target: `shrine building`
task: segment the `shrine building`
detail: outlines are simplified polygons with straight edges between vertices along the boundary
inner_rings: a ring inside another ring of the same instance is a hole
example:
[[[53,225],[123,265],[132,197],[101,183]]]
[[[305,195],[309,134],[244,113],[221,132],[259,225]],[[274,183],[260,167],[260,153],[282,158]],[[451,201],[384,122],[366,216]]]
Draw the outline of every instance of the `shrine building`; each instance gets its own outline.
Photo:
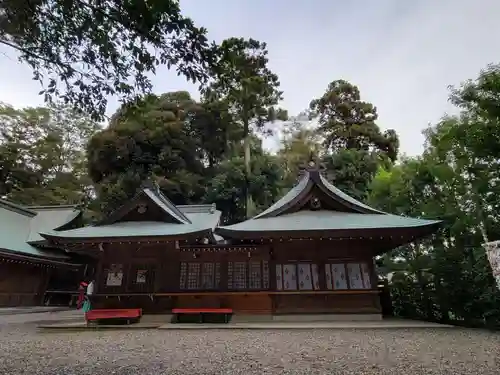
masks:
[[[45,304],[44,297],[51,298],[55,301],[63,301],[67,305],[80,280],[85,277],[85,271],[92,272],[88,264],[91,260],[83,256],[69,254],[59,247],[52,244],[47,240],[40,236],[39,232],[50,231],[56,234],[58,230],[72,229],[81,225],[81,211],[75,206],[68,205],[62,206],[36,206],[28,207],[15,204],[6,200],[0,199],[0,307],[32,306]]]
[[[220,226],[221,212],[213,205],[175,205],[152,183],[147,183],[123,206],[95,225],[67,230],[51,230],[40,233],[52,246],[63,248],[68,252],[92,257],[96,265],[94,294],[92,298],[95,308],[142,308],[145,313],[168,313],[175,308],[231,308],[235,314],[265,314],[277,317],[293,314],[328,314],[332,316],[363,316],[376,319],[381,318],[381,307],[374,258],[397,247],[427,236],[438,230],[441,222],[393,215],[372,208],[350,197],[329,183],[314,164],[310,164],[295,187],[269,208],[251,219],[230,226]]]

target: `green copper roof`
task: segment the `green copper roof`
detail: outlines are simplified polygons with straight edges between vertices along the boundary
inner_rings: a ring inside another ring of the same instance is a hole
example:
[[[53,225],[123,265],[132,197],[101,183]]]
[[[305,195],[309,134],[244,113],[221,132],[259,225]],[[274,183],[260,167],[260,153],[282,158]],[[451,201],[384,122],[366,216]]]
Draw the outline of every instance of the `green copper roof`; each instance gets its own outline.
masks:
[[[33,209],[23,208],[10,202],[4,200],[0,200],[0,251],[4,253],[10,253],[23,256],[31,257],[44,258],[56,260],[65,260],[70,258],[61,252],[47,250],[38,248],[29,244],[30,239],[39,238],[33,235],[32,230],[40,225],[44,227],[54,227],[59,226],[60,221],[52,223],[46,215],[47,222],[36,219],[39,214]]]
[[[244,238],[246,232],[253,235],[258,234],[263,237],[280,232],[335,232],[335,231],[380,229],[413,228],[427,227],[436,230],[440,221],[424,220],[394,215],[377,210],[349,196],[331,184],[320,174],[318,169],[313,166],[305,171],[303,176],[296,186],[289,191],[286,195],[266,210],[253,218],[237,224],[216,228],[216,233],[229,238]],[[321,201],[316,210],[308,209],[307,202],[313,195]]]
[[[176,219],[180,223],[191,224],[190,220],[167,198],[159,191],[157,192],[149,188],[144,189],[144,193],[162,208],[166,212]]]
[[[138,221],[118,222],[108,225],[90,226],[64,231],[54,231],[42,233],[44,237],[70,240],[71,239],[89,239],[110,238],[155,237],[176,236],[193,234],[210,235],[220,219],[221,212],[216,210],[210,204],[209,209],[204,212],[189,212],[189,207],[184,210],[184,215],[190,220],[190,224],[168,223],[157,221]]]
[[[47,241],[38,233],[52,230],[56,230],[69,224],[79,217],[81,215],[81,211],[76,209],[76,206],[36,206],[28,208],[35,212],[36,214],[30,222],[30,232],[27,241],[31,243],[36,242]]]
[[[212,236],[214,229],[220,221],[221,212],[216,210],[215,205],[184,205],[176,206],[152,183],[147,183],[142,186],[140,191],[128,202],[99,223],[93,226],[61,231],[46,231],[40,234],[45,238],[52,239],[66,240],[110,238],[153,237],[163,237],[189,235]],[[125,216],[136,209],[146,201],[160,209],[162,214],[160,219],[148,215],[149,209],[143,213],[139,221],[136,216],[131,220],[126,220]]]
[[[161,221],[170,222],[181,224],[191,224],[190,220],[163,194],[155,183],[150,181],[146,181],[132,199],[114,211],[107,217],[97,224],[97,226],[104,225],[110,225],[122,221],[125,216],[133,210],[137,210],[140,205],[146,202],[150,202],[157,207],[163,212],[163,217]],[[143,220],[147,221],[148,213],[144,214],[145,219]]]
[[[217,232],[224,236],[233,231],[258,232],[268,232],[307,231],[321,231],[353,229],[400,228],[416,227],[437,224],[441,221],[429,220],[425,220],[399,216],[390,214],[366,214],[326,211],[320,211],[302,210],[300,211],[276,217],[270,217],[257,219],[253,219],[229,226],[217,228]]]

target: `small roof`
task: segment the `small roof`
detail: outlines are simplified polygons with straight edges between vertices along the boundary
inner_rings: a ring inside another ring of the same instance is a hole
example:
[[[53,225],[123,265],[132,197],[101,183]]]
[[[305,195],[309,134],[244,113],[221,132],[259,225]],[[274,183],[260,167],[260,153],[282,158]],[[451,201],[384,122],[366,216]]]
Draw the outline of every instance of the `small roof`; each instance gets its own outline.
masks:
[[[130,212],[137,209],[138,205],[144,203],[144,201],[149,201],[159,208],[163,213],[162,221],[183,224],[191,224],[190,220],[161,192],[157,184],[147,179],[141,186],[141,187],[136,194],[131,200],[114,211],[100,222],[96,225],[109,225],[122,220]]]
[[[394,215],[375,209],[351,197],[334,186],[323,177],[315,164],[311,163],[296,186],[289,191],[286,195],[266,210],[251,219],[233,225],[216,228],[216,233],[228,238],[263,237],[271,237],[279,235],[290,235],[294,232],[309,232],[311,235],[315,233],[334,237],[349,231],[358,231],[374,229],[401,229],[405,228],[414,231],[418,228],[429,227],[429,232],[436,230],[441,222],[436,220],[425,220]],[[422,233],[427,231],[417,230]]]
[[[47,231],[41,234],[44,238],[64,241],[115,238],[159,237],[198,236],[212,236],[214,229],[220,221],[221,212],[216,209],[215,205],[184,205],[176,206],[161,192],[157,186],[148,183],[143,185],[136,195],[128,202],[95,225],[75,229],[59,231]],[[152,216],[147,212],[155,212],[154,216]],[[144,206],[143,211],[139,209]]]
[[[65,215],[58,216],[56,220],[52,222],[47,212],[43,215],[45,219],[38,217],[39,213],[36,208],[26,208],[5,200],[0,199],[0,253],[7,255],[16,255],[34,258],[41,258],[55,260],[67,260],[70,258],[61,251],[53,251],[45,249],[41,249],[28,243],[32,239],[39,238],[33,234],[34,229],[40,226],[47,228],[55,228],[65,224],[61,217]]]
[[[53,230],[59,230],[62,228],[66,227],[72,223],[82,215],[81,210],[78,210],[76,205],[63,205],[59,206],[31,206],[27,208],[36,213],[30,222],[30,232],[28,236],[27,242],[32,243],[43,242],[47,241],[38,233]]]

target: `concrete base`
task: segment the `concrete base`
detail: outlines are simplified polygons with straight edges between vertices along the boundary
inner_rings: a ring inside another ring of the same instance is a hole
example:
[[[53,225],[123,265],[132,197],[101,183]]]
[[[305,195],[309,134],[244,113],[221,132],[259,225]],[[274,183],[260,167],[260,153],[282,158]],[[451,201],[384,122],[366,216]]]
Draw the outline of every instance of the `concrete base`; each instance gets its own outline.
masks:
[[[269,322],[333,322],[338,321],[342,322],[371,321],[382,321],[382,314],[295,314],[283,315],[261,314],[242,314],[234,313],[231,318],[231,323],[246,323]],[[158,314],[156,315],[145,315],[141,318],[141,322],[146,323],[156,323],[167,324],[172,322],[172,314]]]
[[[42,324],[37,327],[43,331],[50,332],[69,331],[74,332],[85,331],[108,330],[135,330],[156,329],[163,325],[160,323],[143,323],[143,322],[132,324],[113,325],[109,324],[102,324],[96,325],[92,324],[88,325],[84,322],[66,322],[68,323],[48,324]]]
[[[33,306],[29,307],[4,307],[0,308],[0,315],[13,315],[26,314],[39,313],[54,312],[69,311],[73,311],[73,309],[66,307],[61,307],[39,306]]]
[[[146,314],[141,317],[141,323],[155,323],[166,324],[171,322],[172,320],[173,315],[171,314]]]
[[[272,321],[279,322],[314,322],[337,321],[347,322],[354,321],[382,321],[382,314],[295,314],[291,315],[272,315]]]
[[[427,322],[399,319],[387,319],[379,321],[346,321],[286,322],[267,321],[239,323],[231,322],[227,324],[215,324],[211,323],[197,324],[175,324],[147,323],[143,322],[127,325],[92,325],[88,326],[83,322],[60,322],[57,324],[45,324],[37,326],[43,331],[50,332],[56,332],[66,331],[73,332],[103,330],[132,330],[151,329],[174,330],[203,330],[220,329],[271,330],[287,330],[296,329],[300,330],[323,329],[398,329],[455,328],[454,326]]]
[[[325,330],[344,329],[421,329],[431,328],[433,329],[442,328],[456,328],[453,326],[426,322],[407,320],[385,320],[381,321],[358,321],[316,322],[263,322],[241,323],[215,324],[167,324],[159,327],[160,330],[208,330],[212,329],[221,330],[241,329],[250,330],[304,330],[321,329]]]

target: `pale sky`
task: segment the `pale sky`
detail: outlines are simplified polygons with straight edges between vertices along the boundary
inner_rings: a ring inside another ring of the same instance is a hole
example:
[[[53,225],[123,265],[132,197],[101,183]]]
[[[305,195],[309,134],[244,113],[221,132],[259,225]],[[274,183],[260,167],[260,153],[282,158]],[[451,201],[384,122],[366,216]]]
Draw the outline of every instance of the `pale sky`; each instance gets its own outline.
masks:
[[[423,139],[421,132],[429,123],[435,123],[445,113],[454,111],[448,100],[448,85],[456,85],[467,78],[475,78],[488,63],[500,62],[500,0],[357,0],[345,1],[319,0],[181,0],[181,7],[184,14],[193,18],[196,24],[207,28],[211,39],[221,40],[233,36],[251,37],[268,43],[271,70],[279,75],[284,96],[283,107],[296,114],[308,107],[310,100],[321,95],[332,80],[346,79],[360,88],[362,99],[375,103],[379,113],[379,124],[382,129],[394,128],[400,136],[401,152],[415,156],[422,151]],[[44,100],[37,95],[40,89],[37,82],[31,80],[30,68],[19,64],[13,51],[0,47],[0,101],[19,107],[40,105]],[[155,94],[171,91],[188,90],[196,97],[196,87],[163,68],[153,78]],[[266,148],[276,148],[276,137],[265,140]],[[107,110],[110,115],[117,107],[117,101],[112,99]]]

